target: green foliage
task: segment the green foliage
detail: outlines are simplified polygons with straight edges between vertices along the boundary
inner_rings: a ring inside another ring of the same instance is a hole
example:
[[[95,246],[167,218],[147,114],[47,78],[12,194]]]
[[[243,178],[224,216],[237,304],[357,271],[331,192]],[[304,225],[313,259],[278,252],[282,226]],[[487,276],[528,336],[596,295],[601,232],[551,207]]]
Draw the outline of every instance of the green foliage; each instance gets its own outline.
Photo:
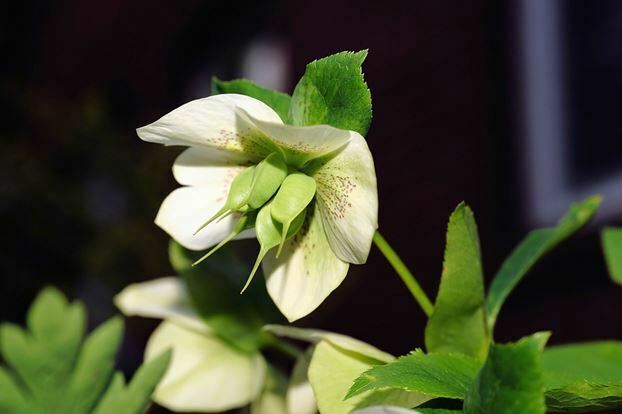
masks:
[[[595,213],[601,201],[601,196],[592,196],[581,202],[572,205],[569,211],[559,222],[557,226],[550,228],[545,228],[532,231],[515,249],[505,261],[495,276],[489,290],[486,305],[486,310],[489,328],[492,333],[498,314],[507,297],[518,283],[540,258],[557,245],[566,239],[586,224]]]
[[[602,233],[602,241],[605,257],[610,275],[611,275],[612,280],[619,284],[622,284],[622,228],[605,228]]]
[[[350,398],[368,390],[379,389],[398,389],[425,394],[432,397],[440,397],[458,399],[463,399],[481,365],[480,361],[462,354],[437,353],[433,354],[425,354],[419,349],[410,354],[399,358],[395,361],[384,365],[375,367],[365,372],[357,378],[345,398]]]
[[[115,356],[121,341],[123,330],[122,320],[114,317],[99,327],[83,341],[86,317],[83,305],[79,303],[69,304],[60,292],[52,288],[46,288],[37,298],[30,309],[27,318],[27,330],[5,322],[0,328],[0,350],[7,366],[0,369],[0,412],[16,414],[58,413],[77,414],[94,412],[98,414],[137,414],[143,411],[150,401],[150,396],[168,366],[171,353],[166,353],[140,369],[128,387],[124,387],[122,374],[116,374],[113,380]]]
[[[246,353],[253,354],[264,345],[267,333],[261,329],[265,324],[282,321],[282,318],[272,303],[266,300],[267,294],[263,283],[251,284],[242,296],[240,290],[251,271],[229,245],[224,247],[199,266],[192,266],[200,254],[186,249],[171,239],[169,253],[171,263],[176,272],[183,278],[188,287],[189,295],[199,314],[217,335],[232,346]]]
[[[275,110],[283,121],[287,122],[289,107],[290,107],[291,97],[284,93],[262,87],[246,79],[239,79],[228,81],[223,81],[216,78],[212,78],[212,94],[232,93],[250,96],[261,101]]]
[[[304,75],[298,83],[293,93],[289,114],[289,122],[295,126],[326,124],[337,128],[356,131],[364,136],[367,132],[370,124],[372,115],[371,106],[371,94],[364,80],[361,66],[367,55],[367,50],[355,52],[342,52],[312,62],[308,64]]]
[[[447,234],[447,240],[441,281],[433,312],[426,327],[425,340],[428,352],[446,352],[460,353],[483,360],[486,356],[490,340],[484,313],[484,290],[482,265],[477,227],[471,209],[462,202],[450,216]]]
[[[545,414],[544,389],[540,361],[541,353],[548,338],[548,333],[540,333],[511,344],[492,344],[486,362],[469,390],[464,402],[464,413],[469,414],[521,414],[525,413],[534,414]]]
[[[542,357],[542,366],[546,391],[547,410],[554,412],[589,412],[622,407],[622,342],[604,341],[599,342],[576,344],[552,347],[545,350]]]

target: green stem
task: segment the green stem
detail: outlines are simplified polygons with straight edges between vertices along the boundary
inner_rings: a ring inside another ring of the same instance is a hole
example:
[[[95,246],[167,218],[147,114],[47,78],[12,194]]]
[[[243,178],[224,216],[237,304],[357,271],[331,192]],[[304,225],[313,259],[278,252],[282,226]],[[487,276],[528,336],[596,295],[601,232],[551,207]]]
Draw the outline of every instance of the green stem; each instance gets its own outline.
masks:
[[[269,340],[268,345],[271,348],[278,351],[284,355],[293,358],[291,359],[296,359],[302,356],[303,352],[297,347],[279,339],[275,337]]]
[[[374,243],[382,253],[402,280],[412,295],[418,303],[424,312],[429,318],[433,311],[433,305],[430,300],[417,281],[412,273],[408,269],[402,260],[378,231],[375,232],[373,239]]]

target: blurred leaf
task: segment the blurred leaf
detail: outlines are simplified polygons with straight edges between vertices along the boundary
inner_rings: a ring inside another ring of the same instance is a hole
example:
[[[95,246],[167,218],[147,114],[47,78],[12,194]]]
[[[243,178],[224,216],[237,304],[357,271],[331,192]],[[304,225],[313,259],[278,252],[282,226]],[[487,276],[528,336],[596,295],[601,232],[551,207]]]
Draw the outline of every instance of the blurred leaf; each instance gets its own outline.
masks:
[[[342,129],[355,131],[364,136],[368,130],[372,118],[371,94],[364,80],[361,66],[367,55],[367,50],[355,52],[341,52],[312,62],[308,64],[304,75],[298,83],[293,93],[289,114],[289,123],[299,126],[325,124]]]
[[[411,407],[427,401],[429,397],[416,392],[389,389],[373,390],[362,392],[352,398],[344,399],[353,381],[364,372],[382,363],[373,358],[347,350],[327,341],[321,341],[315,346],[308,373],[309,379],[316,397],[319,410],[322,414],[347,414],[358,408],[380,405],[389,405]]]
[[[464,414],[496,414],[500,413],[509,414],[544,414],[546,409],[544,401],[544,390],[540,360],[542,351],[548,338],[548,333],[539,333],[510,344],[493,344],[490,349],[488,357],[476,379],[469,390],[464,402]]]
[[[428,352],[438,352],[459,353],[485,360],[490,339],[484,314],[484,290],[479,238],[476,224],[471,209],[462,202],[452,214],[449,220],[443,270],[439,290],[434,307],[434,311],[428,321],[425,332],[425,344]]]
[[[202,254],[185,249],[172,240],[169,247],[170,263],[186,283],[188,292],[199,314],[216,334],[231,345],[247,353],[254,353],[264,345],[264,339],[267,333],[261,329],[265,324],[282,320],[282,318],[269,298],[262,283],[251,284],[244,294],[239,293],[251,270],[234,252],[234,248],[226,246],[214,254],[209,259],[194,267],[192,265]]]
[[[546,392],[546,402],[548,410],[554,412],[591,412],[622,407],[622,342],[604,341],[551,347],[546,349],[542,356],[542,367]]]
[[[605,228],[602,232],[602,242],[606,261],[611,278],[618,284],[622,284],[622,228]]]
[[[170,350],[162,353],[154,359],[145,363],[138,369],[129,385],[126,386],[124,378],[121,373],[116,373],[108,389],[92,414],[142,413],[150,402],[151,396],[160,380],[164,375],[168,367],[172,354]]]
[[[410,354],[399,358],[393,362],[370,369],[358,377],[348,392],[347,398],[354,397],[365,391],[379,389],[396,389],[422,393],[430,397],[438,397],[458,399],[463,398],[481,366],[480,361],[462,354],[437,353],[427,354],[420,350],[415,350]]]
[[[280,117],[283,122],[287,122],[291,98],[288,94],[262,87],[246,79],[237,79],[229,81],[223,81],[214,77],[212,80],[212,94],[221,94],[225,93],[230,94],[240,94],[249,96],[259,100],[272,108]]]
[[[161,369],[145,368],[146,372],[137,376],[138,381],[133,381],[128,390],[124,390],[122,382],[117,378],[111,383],[114,367],[115,355],[120,344],[123,328],[122,319],[112,318],[98,328],[83,341],[86,314],[81,303],[69,304],[61,293],[53,288],[46,288],[37,298],[31,307],[27,319],[28,330],[7,323],[0,325],[0,351],[8,366],[0,368],[0,411],[15,414],[64,413],[72,414],[91,413],[103,396],[102,403],[116,397],[112,395],[121,392],[129,401],[113,414],[139,414],[149,402],[150,394],[166,368],[167,356],[160,364]],[[98,414],[112,413],[104,408],[98,410]]]
[[[524,276],[534,265],[539,259],[586,224],[595,213],[599,206],[602,198],[598,196],[592,196],[581,202],[572,205],[568,213],[561,219],[556,227],[539,229],[530,232],[524,240],[519,244],[505,261],[495,276],[490,287],[486,304],[486,308],[489,330],[492,331],[500,310],[507,297]]]

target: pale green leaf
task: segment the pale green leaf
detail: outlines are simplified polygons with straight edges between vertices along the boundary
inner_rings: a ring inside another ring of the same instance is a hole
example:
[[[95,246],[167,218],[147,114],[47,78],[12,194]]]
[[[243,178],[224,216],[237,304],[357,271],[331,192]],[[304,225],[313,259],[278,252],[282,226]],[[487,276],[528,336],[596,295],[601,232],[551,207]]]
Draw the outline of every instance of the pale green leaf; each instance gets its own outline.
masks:
[[[602,233],[602,242],[606,261],[611,278],[618,284],[622,284],[622,228],[605,228]]]
[[[490,349],[488,357],[476,379],[469,390],[464,402],[464,414],[496,414],[500,413],[509,414],[545,414],[544,388],[540,361],[542,351],[548,337],[548,333],[540,333],[511,344],[493,344]]]
[[[325,124],[342,129],[355,131],[364,136],[367,132],[370,124],[372,115],[371,106],[371,94],[364,80],[361,66],[367,55],[367,50],[356,52],[342,52],[312,62],[308,64],[304,75],[298,83],[293,93],[289,113],[289,123],[299,126]]]
[[[366,391],[378,389],[396,389],[421,393],[433,397],[439,397],[455,399],[463,399],[482,364],[477,359],[461,354],[438,353],[426,354],[419,350],[415,350],[410,354],[399,358],[395,361],[388,364],[372,368],[358,377],[348,392],[347,398],[354,397]]]
[[[482,265],[477,227],[471,209],[462,202],[452,214],[449,221],[443,269],[439,290],[434,307],[434,311],[428,321],[425,332],[426,347],[428,352],[462,353],[483,360],[486,356],[490,339],[484,315],[484,294]]]
[[[288,113],[290,105],[291,97],[287,94],[260,86],[247,79],[237,79],[229,81],[223,81],[214,77],[212,80],[212,94],[232,93],[246,95],[252,97],[261,101],[272,108],[279,115],[283,122],[287,122]]]
[[[598,196],[593,196],[581,202],[572,205],[569,211],[559,222],[557,226],[550,228],[545,228],[532,231],[515,249],[505,261],[495,276],[490,287],[486,304],[486,309],[489,328],[491,333],[503,303],[514,288],[539,259],[586,224],[595,213],[600,204],[602,198]]]
[[[546,391],[546,399],[547,409],[552,412],[591,412],[618,408],[622,408],[622,342],[604,341],[550,347],[545,350],[542,356],[542,366]]]

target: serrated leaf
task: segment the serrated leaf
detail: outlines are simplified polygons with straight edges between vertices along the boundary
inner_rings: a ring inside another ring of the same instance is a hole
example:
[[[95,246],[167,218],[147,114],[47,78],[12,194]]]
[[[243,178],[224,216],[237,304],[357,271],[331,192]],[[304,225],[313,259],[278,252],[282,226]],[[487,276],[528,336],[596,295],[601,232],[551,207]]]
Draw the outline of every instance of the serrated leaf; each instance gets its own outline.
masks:
[[[214,332],[218,336],[234,347],[246,353],[253,354],[262,346],[265,333],[261,328],[267,323],[283,320],[281,316],[269,299],[263,283],[250,284],[244,294],[240,296],[240,290],[250,273],[250,269],[236,254],[231,246],[224,247],[199,266],[191,266],[202,254],[187,250],[172,240],[169,247],[170,262],[186,284],[188,292],[196,310],[200,316]]]
[[[545,350],[542,356],[542,367],[546,392],[546,399],[547,409],[552,412],[592,412],[617,408],[622,408],[622,343],[613,341],[596,342],[549,347]]]
[[[367,132],[371,121],[371,94],[364,80],[361,66],[367,55],[367,50],[355,52],[342,52],[312,62],[308,64],[304,75],[298,83],[293,93],[289,113],[289,122],[296,126],[326,124],[342,129],[355,131],[364,136]]]
[[[365,355],[347,350],[327,341],[321,341],[315,346],[308,373],[310,382],[317,400],[319,411],[323,414],[347,414],[359,408],[386,404],[405,407],[413,407],[427,401],[429,397],[421,394],[399,390],[370,390],[360,393],[352,398],[343,400],[349,388],[354,380],[364,372],[381,363],[373,358],[365,357]]]
[[[622,228],[605,228],[602,233],[602,241],[605,257],[610,275],[613,281],[619,284],[622,284]]]
[[[112,318],[96,329],[83,341],[86,315],[82,303],[69,304],[62,293],[53,288],[46,288],[37,298],[29,310],[26,329],[7,323],[0,325],[0,353],[8,366],[0,368],[0,412],[15,414],[61,413],[74,414],[91,413],[103,396],[123,389],[118,379],[111,382],[114,370],[114,361],[123,333],[123,324],[121,318]],[[149,401],[149,394],[144,396],[142,404],[127,405],[115,411],[102,411],[101,414],[139,414]],[[160,378],[152,378],[156,383]],[[106,391],[109,387],[114,391]]]
[[[484,290],[482,265],[479,240],[477,228],[471,209],[462,202],[452,214],[449,220],[443,270],[438,294],[434,306],[434,311],[428,321],[425,332],[425,344],[428,352],[437,352],[460,353],[483,360],[486,356],[490,339],[484,314]]]
[[[544,414],[546,409],[544,401],[544,387],[540,362],[542,350],[549,335],[545,333],[540,333],[511,344],[492,344],[487,360],[471,386],[464,402],[464,414],[495,414],[499,413],[510,414]]]
[[[490,287],[486,303],[486,312],[490,331],[492,332],[499,312],[505,300],[514,288],[539,259],[586,224],[595,213],[599,206],[602,198],[598,196],[592,196],[579,203],[573,204],[568,212],[559,222],[557,226],[550,228],[545,228],[532,231],[527,236],[514,250],[510,256],[506,259],[495,276]]]
[[[171,357],[171,350],[164,352],[160,355],[152,360],[147,362],[140,367],[135,374],[129,385],[125,386],[125,382],[122,373],[116,373],[112,381],[105,394],[92,414],[108,414],[129,413],[138,414],[144,411],[144,409],[150,402],[151,396],[160,380],[165,373],[169,364]]]
[[[237,79],[229,81],[223,81],[214,77],[212,80],[212,94],[221,94],[225,93],[232,94],[239,94],[249,96],[259,100],[272,108],[279,116],[283,122],[287,122],[288,118],[288,113],[291,101],[291,97],[287,94],[260,86],[247,79]]]
[[[415,350],[410,354],[399,358],[393,362],[370,369],[359,376],[349,390],[346,398],[351,398],[369,390],[386,389],[396,389],[413,392],[417,392],[427,395],[431,398],[438,397],[457,399],[463,398],[482,364],[477,359],[461,354],[438,353],[426,354],[420,350]]]

